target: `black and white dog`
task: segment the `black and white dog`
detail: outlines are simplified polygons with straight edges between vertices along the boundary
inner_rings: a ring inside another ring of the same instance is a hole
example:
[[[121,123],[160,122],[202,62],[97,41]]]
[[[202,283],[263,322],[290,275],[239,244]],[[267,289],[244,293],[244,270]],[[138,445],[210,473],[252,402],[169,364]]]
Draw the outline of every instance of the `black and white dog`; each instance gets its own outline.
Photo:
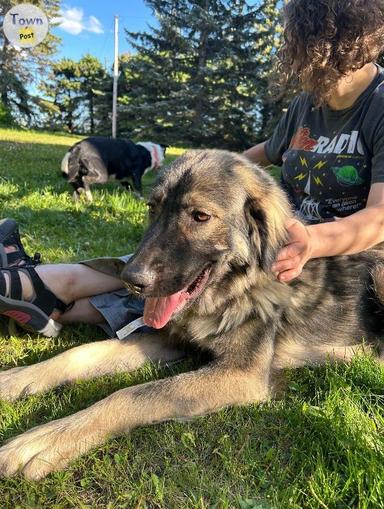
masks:
[[[128,189],[131,182],[135,193],[142,198],[142,176],[149,170],[159,168],[162,164],[167,146],[148,142],[140,142],[136,144],[129,139],[116,139],[105,137],[89,137],[77,143],[67,152],[62,161],[61,168],[64,177],[70,182],[74,189],[73,198],[78,199],[84,193],[87,201],[92,201],[90,186],[96,183],[101,184],[105,183],[110,179],[115,179]]]

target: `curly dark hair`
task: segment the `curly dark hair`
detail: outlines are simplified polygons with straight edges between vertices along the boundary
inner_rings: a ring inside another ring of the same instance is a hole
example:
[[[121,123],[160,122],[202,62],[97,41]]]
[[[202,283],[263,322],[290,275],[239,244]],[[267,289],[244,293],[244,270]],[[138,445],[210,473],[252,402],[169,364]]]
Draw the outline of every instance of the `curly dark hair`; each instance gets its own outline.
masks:
[[[384,0],[290,0],[283,9],[284,22],[283,43],[279,53],[279,73],[281,81],[285,84],[294,81],[304,90],[311,93],[317,106],[325,103],[331,94],[339,79],[377,59],[384,47]]]

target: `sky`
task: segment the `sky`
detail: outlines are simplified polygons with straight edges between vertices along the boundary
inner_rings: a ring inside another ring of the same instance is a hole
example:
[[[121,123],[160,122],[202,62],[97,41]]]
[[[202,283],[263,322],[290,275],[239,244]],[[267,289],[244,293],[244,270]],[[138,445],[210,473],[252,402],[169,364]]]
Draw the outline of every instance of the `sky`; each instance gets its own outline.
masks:
[[[62,44],[56,58],[70,58],[76,60],[80,59],[85,53],[90,53],[98,58],[105,65],[110,67],[113,63],[114,41],[113,30],[115,14],[119,17],[119,53],[129,52],[131,49],[125,38],[124,28],[133,31],[146,31],[149,24],[156,26],[156,21],[151,11],[142,0],[67,0],[63,0],[61,17],[59,26],[52,28],[52,32],[62,38]],[[249,5],[257,4],[259,0],[249,0]]]
[[[90,53],[95,56],[104,64],[109,66],[113,64],[114,41],[113,29],[115,15],[119,16],[119,53],[129,52],[131,49],[126,41],[124,28],[133,31],[144,31],[148,28],[148,24],[156,25],[151,11],[145,4],[143,0],[75,0],[67,2],[63,0],[61,16],[59,20],[60,25],[50,30],[62,39],[62,43],[56,58],[70,58],[78,61],[85,53]]]

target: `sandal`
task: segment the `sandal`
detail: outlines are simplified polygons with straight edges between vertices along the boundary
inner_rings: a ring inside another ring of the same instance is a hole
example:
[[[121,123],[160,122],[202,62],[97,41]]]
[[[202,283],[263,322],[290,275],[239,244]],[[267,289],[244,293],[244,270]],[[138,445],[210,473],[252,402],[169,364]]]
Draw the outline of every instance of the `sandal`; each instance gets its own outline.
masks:
[[[12,267],[0,270],[0,315],[4,315],[14,320],[23,327],[32,329],[48,337],[56,337],[61,329],[62,325],[48,316],[56,309],[63,313],[71,307],[71,304],[68,305],[55,296],[52,291],[47,288],[32,266],[24,266],[22,267]],[[25,273],[30,279],[35,295],[32,301],[26,301],[22,300],[22,286],[19,273],[20,271]],[[7,272],[9,276],[9,288],[8,293],[4,272]]]
[[[17,223],[12,219],[7,219],[0,220],[0,268],[5,268],[11,266],[21,266],[30,265],[35,266],[41,263],[41,258],[40,253],[35,253],[33,257],[30,257],[25,251],[21,241]],[[4,247],[13,246],[17,247],[16,251],[6,253]]]

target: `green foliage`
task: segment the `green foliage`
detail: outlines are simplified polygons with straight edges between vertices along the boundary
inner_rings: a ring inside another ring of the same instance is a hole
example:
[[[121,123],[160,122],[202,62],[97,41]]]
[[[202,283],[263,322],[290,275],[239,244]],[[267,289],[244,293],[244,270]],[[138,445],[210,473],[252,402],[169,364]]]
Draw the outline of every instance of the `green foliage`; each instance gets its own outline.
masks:
[[[359,357],[349,365],[336,365],[287,371],[282,382],[284,390],[279,399],[260,405],[229,409],[187,423],[171,422],[137,429],[125,436],[114,439],[79,459],[64,471],[53,474],[41,482],[30,482],[20,478],[0,480],[0,509],[31,508],[150,509],[382,509],[384,505],[384,368],[368,357]],[[71,200],[68,184],[59,176],[60,161],[69,146],[80,138],[73,136],[0,129],[0,205],[3,215],[16,218],[20,224],[23,242],[29,252],[40,251],[45,262],[74,261],[95,256],[124,254],[134,249],[142,234],[146,211],[145,205],[114,183],[102,188],[94,187],[94,204],[76,204]],[[78,411],[119,389],[196,368],[196,364],[186,360],[182,365],[160,369],[155,366],[147,366],[134,373],[103,377],[50,391],[46,394],[28,397],[14,404],[0,402],[0,442],[34,426]],[[35,363],[76,345],[101,338],[103,333],[91,326],[66,326],[58,338],[54,339],[26,335],[8,338],[0,336],[0,369]],[[183,150],[171,149],[169,161]],[[146,193],[153,177],[152,173],[146,181]]]
[[[70,133],[77,132],[87,132],[94,133],[103,119],[103,115],[99,114],[99,105],[104,103],[104,90],[110,81],[105,69],[96,57],[87,54],[78,61],[65,58],[51,65],[51,70],[48,81],[41,83],[40,88],[49,100],[40,100],[39,105],[45,112],[47,119],[45,123],[51,128],[64,129]]]
[[[70,59],[65,58],[56,63],[51,66],[51,73],[49,77],[49,81],[41,83],[41,88],[47,97],[51,99],[51,104],[55,107],[50,109],[49,104],[40,103],[42,107],[46,106],[46,111],[49,117],[50,127],[64,128],[70,133],[74,132],[79,115],[78,110],[80,99],[79,95],[80,89],[80,84],[77,73],[77,63]]]
[[[43,42],[32,48],[25,49],[18,51],[10,45],[4,35],[2,30],[0,30],[0,101],[7,109],[15,120],[20,123],[30,123],[32,117],[38,113],[35,106],[37,101],[30,95],[29,88],[35,81],[35,76],[40,76],[45,73],[47,66],[50,62],[50,58],[56,51],[60,39],[49,33]],[[49,18],[54,17],[58,14],[61,0],[35,0],[30,2],[39,7],[46,13]],[[18,0],[1,0],[0,24],[2,24],[2,17],[11,7],[20,3]]]
[[[11,127],[14,123],[12,116],[8,108],[4,105],[0,103],[0,126],[3,127]]]
[[[77,74],[80,84],[80,92],[82,99],[82,101],[86,103],[87,114],[86,119],[89,124],[88,132],[94,133],[96,128],[96,124],[100,122],[100,117],[96,118],[98,102],[104,102],[104,89],[108,87],[108,83],[111,81],[105,69],[96,57],[86,54],[88,55],[83,56],[77,64]]]
[[[267,100],[267,80],[279,40],[276,36],[278,27],[277,0],[266,0],[256,3],[243,0],[146,0],[147,5],[152,8],[158,20],[159,28],[152,28],[148,33],[127,33],[128,39],[137,51],[137,55],[127,58],[123,66],[123,77],[120,90],[120,129],[125,134],[190,145],[222,147],[240,149],[250,146],[265,128],[265,104]]]

